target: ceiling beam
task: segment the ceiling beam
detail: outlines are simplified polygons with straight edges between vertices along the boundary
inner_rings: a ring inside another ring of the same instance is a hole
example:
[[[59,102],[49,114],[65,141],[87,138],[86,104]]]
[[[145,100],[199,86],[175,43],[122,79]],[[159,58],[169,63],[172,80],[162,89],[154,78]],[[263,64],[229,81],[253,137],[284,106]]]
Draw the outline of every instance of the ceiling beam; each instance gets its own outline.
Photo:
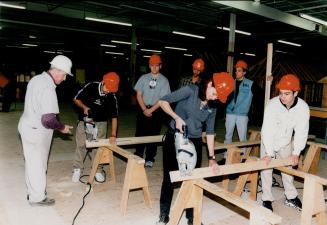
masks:
[[[251,13],[272,19],[281,22],[310,31],[316,31],[322,34],[323,35],[327,36],[327,34],[326,29],[322,29],[323,25],[318,24],[302,18],[288,13],[283,12],[274,8],[263,5],[258,2],[250,1],[213,1],[216,3],[234,8]]]

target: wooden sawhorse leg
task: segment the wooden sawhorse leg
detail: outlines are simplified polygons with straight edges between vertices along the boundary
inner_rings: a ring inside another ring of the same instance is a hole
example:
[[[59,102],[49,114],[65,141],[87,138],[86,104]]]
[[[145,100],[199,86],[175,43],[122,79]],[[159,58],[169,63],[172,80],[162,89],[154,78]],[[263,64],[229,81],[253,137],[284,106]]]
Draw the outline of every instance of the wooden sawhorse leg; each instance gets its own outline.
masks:
[[[311,144],[305,156],[305,158],[303,162],[303,165],[299,166],[299,170],[301,170],[301,171],[313,174],[316,174],[320,158],[321,149],[322,148],[317,145],[313,144]]]
[[[301,225],[311,225],[312,217],[312,216],[316,215],[317,225],[326,225],[327,223],[327,219],[325,211],[326,207],[325,204],[323,188],[322,184],[318,183],[315,179],[309,176],[305,176],[304,185],[303,200],[303,204],[301,218]]]
[[[144,166],[144,160],[137,156],[131,155],[128,158],[127,165],[124,182],[121,203],[121,211],[124,216],[126,214],[128,198],[130,190],[135,189],[142,188],[143,190],[145,204],[152,209],[152,205],[151,198],[148,186],[148,182]]]
[[[194,213],[193,224],[196,225],[201,225],[201,215],[202,207],[203,193],[203,189],[193,184],[195,183],[191,180],[189,181],[185,181],[183,182],[180,190],[177,196],[174,204],[171,210],[171,214],[170,219],[168,223],[168,225],[177,225],[181,217],[184,210],[184,209],[189,208],[194,208]]]
[[[240,156],[241,150],[239,148],[235,147],[231,147],[227,149],[227,156],[225,165],[236,163],[240,163],[241,161],[241,154]],[[222,187],[226,190],[228,190],[228,187],[230,179],[229,180],[228,176],[224,176],[223,178]]]
[[[99,165],[102,164],[108,163],[109,165],[108,170],[108,174],[110,174],[111,181],[114,183],[116,182],[115,169],[113,156],[113,152],[108,148],[104,147],[101,147],[97,149],[97,152],[93,162],[92,167],[89,178],[88,182],[91,184],[93,184],[95,175]]]

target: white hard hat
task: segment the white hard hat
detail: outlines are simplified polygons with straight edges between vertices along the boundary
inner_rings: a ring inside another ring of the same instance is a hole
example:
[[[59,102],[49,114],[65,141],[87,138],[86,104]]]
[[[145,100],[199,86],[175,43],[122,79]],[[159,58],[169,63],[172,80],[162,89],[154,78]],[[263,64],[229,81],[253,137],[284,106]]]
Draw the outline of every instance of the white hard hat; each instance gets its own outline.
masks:
[[[51,62],[50,61],[51,66],[63,71],[71,76],[73,76],[72,72],[71,74],[72,61],[67,57],[63,55],[58,55],[54,57]]]

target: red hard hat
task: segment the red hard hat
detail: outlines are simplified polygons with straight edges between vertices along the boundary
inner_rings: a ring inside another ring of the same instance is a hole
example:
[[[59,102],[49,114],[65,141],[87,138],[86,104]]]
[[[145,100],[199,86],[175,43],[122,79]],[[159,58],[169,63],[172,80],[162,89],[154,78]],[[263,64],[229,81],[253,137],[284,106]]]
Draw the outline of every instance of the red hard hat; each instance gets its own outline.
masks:
[[[235,66],[235,68],[238,68],[239,67],[247,70],[248,68],[248,66],[246,62],[242,60],[241,60],[237,61],[237,62]]]
[[[106,73],[103,77],[103,82],[105,86],[108,90],[108,91],[112,93],[116,93],[118,91],[120,79],[116,72],[110,72],[108,73]]]
[[[157,65],[162,63],[161,58],[159,55],[155,54],[154,54],[150,57],[149,62],[149,64],[152,65]]]
[[[291,74],[287,74],[282,77],[277,86],[278,89],[280,90],[284,90],[299,91],[300,89],[300,83],[299,78],[295,75]]]
[[[199,70],[199,71],[203,72],[205,68],[205,64],[203,60],[199,58],[200,59],[197,59],[194,61],[192,65],[193,69]]]
[[[233,92],[234,88],[234,80],[232,76],[229,73],[225,72],[222,72],[218,73],[214,73],[213,76],[213,80],[217,93],[217,98],[223,103],[225,103],[227,100],[228,95]]]

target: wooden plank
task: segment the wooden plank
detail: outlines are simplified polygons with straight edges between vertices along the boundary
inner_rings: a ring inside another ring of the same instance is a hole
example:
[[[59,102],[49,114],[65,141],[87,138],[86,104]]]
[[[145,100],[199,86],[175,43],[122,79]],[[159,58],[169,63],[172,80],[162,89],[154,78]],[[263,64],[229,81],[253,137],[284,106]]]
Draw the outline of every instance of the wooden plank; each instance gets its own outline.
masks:
[[[325,144],[314,142],[308,141],[307,144],[310,145],[315,145],[319,147],[327,150],[327,145]]]
[[[153,136],[133,137],[116,138],[117,144],[117,146],[122,146],[139,144],[152,143],[158,143],[162,142],[163,135],[155,135],[157,136]],[[98,139],[100,140],[90,141],[92,142],[86,141],[86,148],[93,148],[105,146],[111,147],[109,146],[116,146],[109,143],[109,139]]]
[[[310,107],[310,116],[315,117],[322,118],[326,119],[324,118],[327,118],[327,108],[320,108],[314,107]]]
[[[170,174],[171,181],[174,182],[186,180],[205,178],[232,174],[260,170],[273,168],[277,167],[288,166],[292,164],[291,160],[289,158],[285,159],[273,159],[267,166],[266,164],[263,160],[259,160],[254,162],[239,163],[227,165],[219,166],[219,170],[217,171],[213,171],[212,167],[208,167],[198,168],[193,170],[192,175],[186,176],[181,176],[179,171],[171,171]]]
[[[251,213],[254,212],[264,220],[271,223],[272,224],[280,224],[282,220],[283,219],[279,216],[273,213],[269,210],[257,204],[255,201],[251,200],[244,200],[238,196],[230,192],[229,192],[218,186],[202,179],[200,180],[196,180],[195,179],[194,184],[215,195],[220,197],[233,204]]]
[[[247,141],[237,142],[233,142],[228,144],[217,142],[215,142],[214,150],[225,149],[233,147],[241,147],[254,145],[258,145],[262,142],[259,140],[254,140],[252,141]]]
[[[284,173],[286,173],[290,175],[299,177],[304,178],[307,176],[313,177],[317,182],[323,185],[327,186],[327,179],[311,174],[301,171],[293,169],[286,167],[277,167],[273,169],[276,169]]]
[[[271,85],[272,81],[268,80],[268,78],[271,74],[272,76],[272,67],[273,49],[273,43],[268,43],[267,48],[267,53],[266,70],[266,76],[265,82],[266,80],[265,87],[265,96],[264,105],[265,107],[268,103],[270,99]]]

